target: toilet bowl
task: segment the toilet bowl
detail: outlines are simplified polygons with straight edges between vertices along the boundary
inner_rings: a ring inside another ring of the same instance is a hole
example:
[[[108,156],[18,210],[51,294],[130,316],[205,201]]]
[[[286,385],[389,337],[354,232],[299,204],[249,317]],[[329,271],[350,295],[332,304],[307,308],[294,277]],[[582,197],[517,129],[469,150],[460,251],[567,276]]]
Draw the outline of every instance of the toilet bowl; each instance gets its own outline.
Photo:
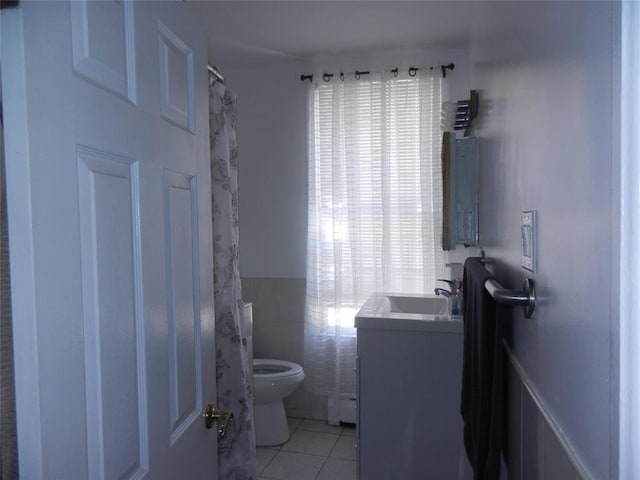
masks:
[[[254,398],[254,411],[256,442],[257,446],[268,446],[279,445],[286,442],[290,437],[283,400],[297,389],[302,383],[305,377],[304,370],[300,365],[287,361],[267,359],[253,359]]]

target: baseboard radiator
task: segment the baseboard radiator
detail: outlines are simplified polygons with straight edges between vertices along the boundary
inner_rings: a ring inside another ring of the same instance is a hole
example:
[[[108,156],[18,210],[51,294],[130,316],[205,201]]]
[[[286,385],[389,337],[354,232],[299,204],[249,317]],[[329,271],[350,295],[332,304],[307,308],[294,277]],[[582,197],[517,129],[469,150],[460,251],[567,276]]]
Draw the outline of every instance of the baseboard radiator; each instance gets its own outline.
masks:
[[[335,394],[329,393],[327,408],[328,418],[328,423],[331,425],[338,425],[341,423],[345,423],[356,424],[356,397],[355,393],[349,394],[341,394],[339,398],[336,398]]]

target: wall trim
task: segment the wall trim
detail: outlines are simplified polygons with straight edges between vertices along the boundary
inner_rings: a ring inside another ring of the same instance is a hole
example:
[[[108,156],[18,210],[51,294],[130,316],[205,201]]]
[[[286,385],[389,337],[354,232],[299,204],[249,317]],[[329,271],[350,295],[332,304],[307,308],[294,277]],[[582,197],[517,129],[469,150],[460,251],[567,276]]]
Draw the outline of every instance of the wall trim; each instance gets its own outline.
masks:
[[[556,437],[570,462],[578,475],[584,480],[594,480],[595,478],[584,465],[570,443],[563,429],[548,410],[537,389],[513,353],[506,341],[503,338],[503,345],[510,362],[530,396],[536,405],[550,429]]]
[[[618,428],[618,478],[637,478],[640,473],[640,413],[637,407],[640,396],[640,350],[640,327],[637,320],[640,314],[640,299],[637,294],[640,283],[640,260],[636,251],[640,230],[638,210],[640,199],[637,186],[640,179],[640,167],[637,160],[640,155],[640,140],[637,134],[640,125],[637,113],[640,106],[640,96],[636,87],[640,78],[640,39],[637,32],[640,27],[640,5],[635,2],[624,2],[620,6],[621,11],[620,24],[621,31],[620,62],[620,187],[621,191],[620,210],[620,257],[617,263],[619,270],[619,291],[611,303],[619,302],[619,314],[617,325],[612,323],[612,329],[616,327],[619,342],[618,371],[618,391],[614,392],[617,396],[619,418],[612,420]]]
[[[623,133],[622,118],[622,108],[629,109],[626,113],[635,116],[636,112],[635,106],[629,105],[627,96],[635,93],[636,80],[623,88],[622,56],[623,50],[623,32],[622,28],[623,2],[614,2],[612,6],[612,53],[611,70],[612,74],[611,119],[612,128],[611,133],[611,182],[611,267],[610,304],[610,389],[610,479],[629,477],[630,471],[625,471],[621,476],[620,431],[626,427],[621,425],[621,401],[620,397],[621,387],[621,332],[624,321],[621,316],[622,306],[630,291],[623,291],[620,285],[630,286],[634,298],[636,290],[630,280],[622,275],[623,271],[637,275],[637,271],[633,268],[629,271],[625,271],[628,259],[622,255],[622,238],[626,228],[622,214],[623,204],[623,175],[627,174],[628,170],[623,170],[622,151],[624,145],[626,155],[627,151],[623,139],[629,132]],[[635,244],[638,240],[633,238],[631,253],[635,255]],[[636,29],[629,32],[637,38]],[[634,139],[637,131],[631,126]],[[632,205],[632,211],[638,209]],[[630,125],[625,122],[625,129]],[[625,75],[625,81],[630,80]],[[626,249],[625,254],[630,252]],[[623,106],[623,95],[625,101]]]

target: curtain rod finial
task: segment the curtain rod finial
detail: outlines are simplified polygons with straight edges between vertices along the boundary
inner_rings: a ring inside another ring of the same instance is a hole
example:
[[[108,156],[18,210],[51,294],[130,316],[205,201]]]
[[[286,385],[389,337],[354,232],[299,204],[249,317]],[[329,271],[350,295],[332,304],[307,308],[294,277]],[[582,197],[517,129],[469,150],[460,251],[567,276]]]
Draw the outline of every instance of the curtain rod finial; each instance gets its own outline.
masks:
[[[447,65],[441,65],[442,74],[443,78],[446,78],[446,70],[452,70],[455,68],[455,64],[453,63],[451,63]]]

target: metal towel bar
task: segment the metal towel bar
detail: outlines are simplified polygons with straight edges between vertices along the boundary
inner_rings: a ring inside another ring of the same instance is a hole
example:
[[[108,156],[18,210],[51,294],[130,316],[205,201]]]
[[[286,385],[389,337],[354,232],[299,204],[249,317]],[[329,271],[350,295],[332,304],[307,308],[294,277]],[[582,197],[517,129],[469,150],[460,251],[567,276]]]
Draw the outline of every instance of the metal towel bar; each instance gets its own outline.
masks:
[[[525,306],[525,318],[532,318],[535,310],[536,294],[535,283],[533,279],[526,278],[524,284],[522,291],[505,289],[494,279],[489,279],[485,281],[485,288],[495,301],[500,304],[510,306]],[[481,250],[480,262],[484,265],[486,264],[486,260],[484,250]]]
[[[485,288],[492,297],[497,303],[509,306],[525,306],[525,318],[532,318],[535,310],[536,293],[534,280],[527,278],[524,283],[523,291],[504,289],[495,279],[489,279],[484,283]]]

